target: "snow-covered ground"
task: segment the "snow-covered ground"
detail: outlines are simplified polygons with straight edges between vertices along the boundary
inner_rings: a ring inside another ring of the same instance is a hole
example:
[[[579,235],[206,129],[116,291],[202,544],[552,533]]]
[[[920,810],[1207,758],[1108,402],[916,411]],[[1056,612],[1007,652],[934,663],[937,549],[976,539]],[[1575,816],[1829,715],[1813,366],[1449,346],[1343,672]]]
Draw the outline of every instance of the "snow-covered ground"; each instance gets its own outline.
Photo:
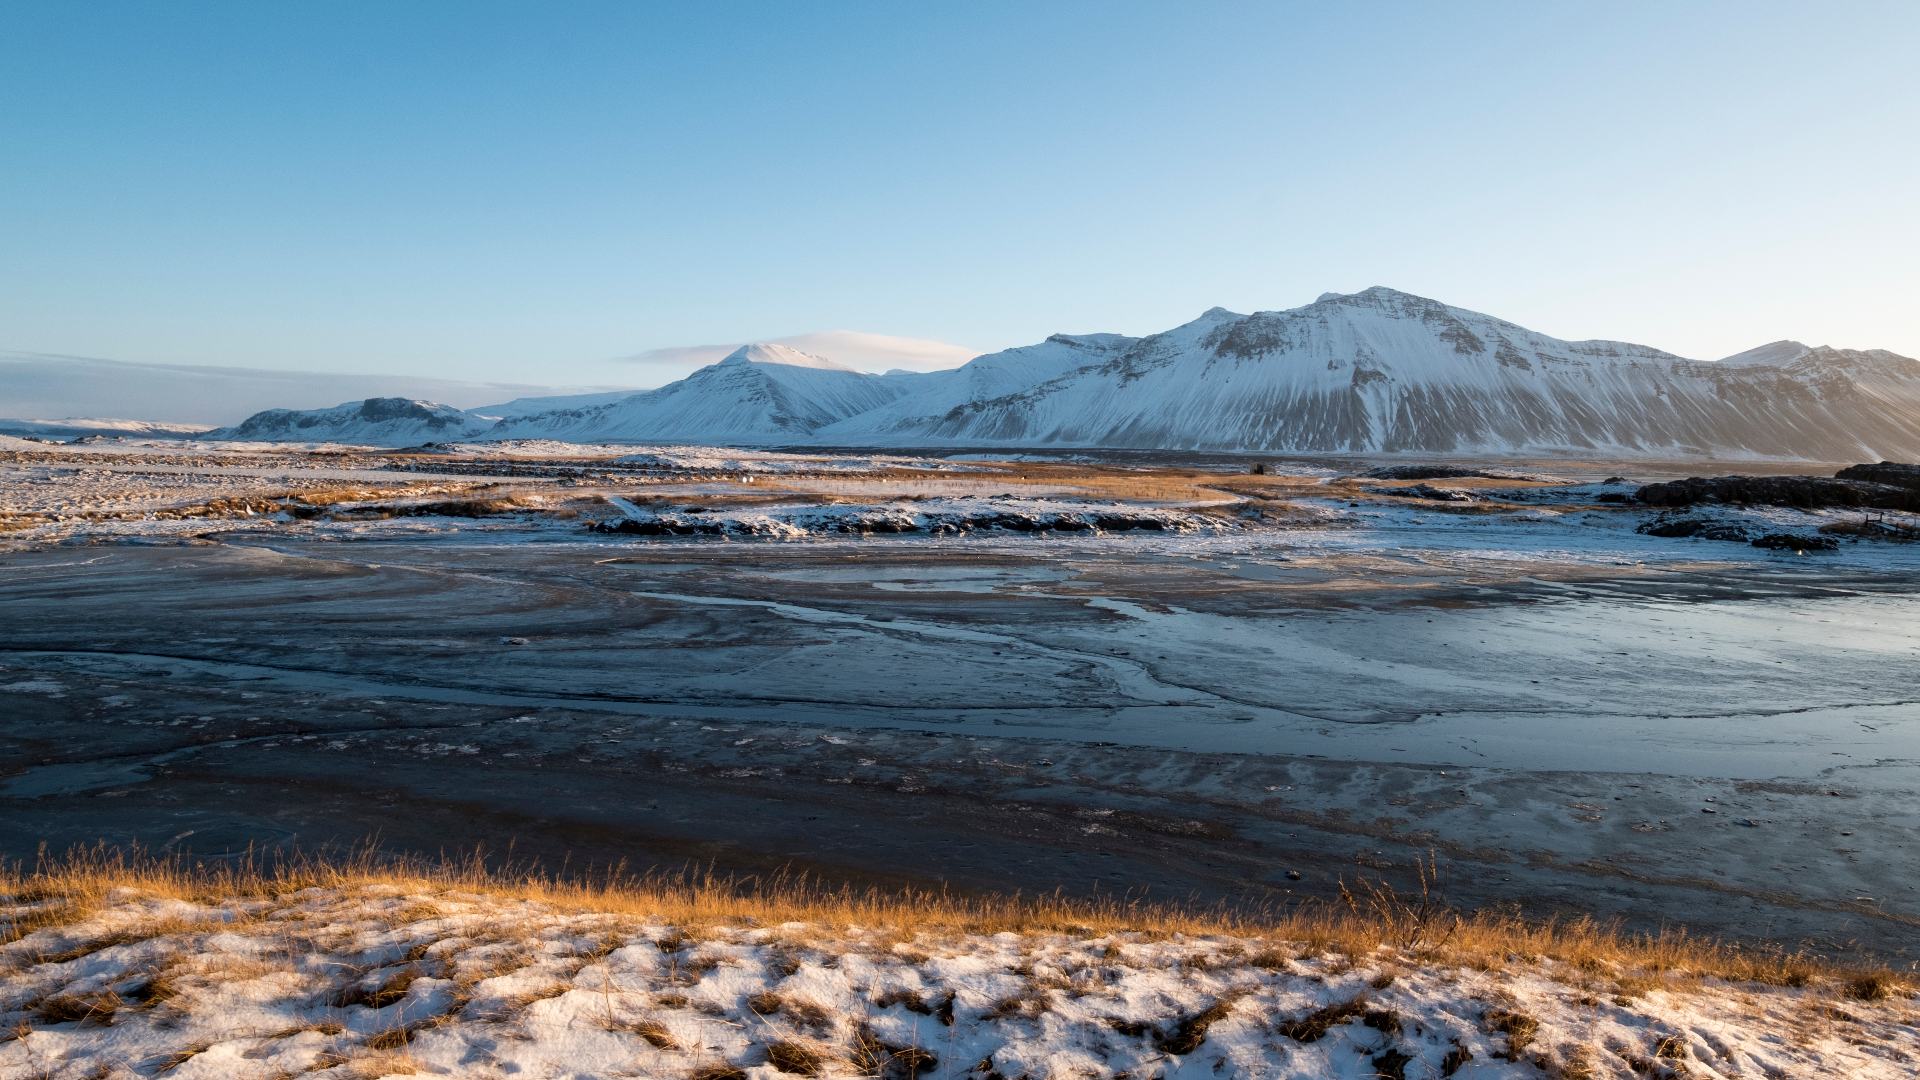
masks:
[[[35,930],[0,948],[0,1077],[286,1077],[624,1077],[774,1080],[785,1075],[978,1078],[1185,1077],[1520,1077],[1907,1078],[1920,1069],[1920,1013],[1908,988],[1885,984],[1788,987],[1626,970],[1607,960],[1573,964],[1516,954],[1468,965],[1385,946],[1347,956],[1329,946],[1249,936],[1111,931],[990,933],[724,918],[677,922],[639,912],[556,906],[491,893],[356,883],[275,897],[198,903],[122,889],[81,920]],[[17,897],[0,909],[0,925],[46,916],[51,901]]]
[[[1807,538],[1861,523],[1860,511],[1714,506],[1665,511],[1631,504],[1634,482],[1511,483],[1486,477],[1409,482],[1346,478],[1322,463],[1267,463],[1257,476],[1238,465],[1182,466],[1127,458],[1101,463],[790,452],[690,446],[583,445],[551,441],[439,444],[422,453],[335,446],[114,439],[77,445],[0,441],[0,531],[10,543],[110,540],[171,540],[240,532],[275,538],[356,539],[409,538],[626,543],[706,536],[822,543],[899,534],[923,543],[958,536],[971,543],[1123,543],[1140,552],[1296,560],[1326,557],[1410,558],[1415,551],[1446,562],[1591,566],[1767,561],[1799,555],[1754,549],[1743,542],[1776,532]],[[1806,552],[1851,566],[1920,566],[1920,545],[1841,533],[1837,550]],[[1635,530],[1675,517],[1712,523],[1715,538],[1642,535]]]

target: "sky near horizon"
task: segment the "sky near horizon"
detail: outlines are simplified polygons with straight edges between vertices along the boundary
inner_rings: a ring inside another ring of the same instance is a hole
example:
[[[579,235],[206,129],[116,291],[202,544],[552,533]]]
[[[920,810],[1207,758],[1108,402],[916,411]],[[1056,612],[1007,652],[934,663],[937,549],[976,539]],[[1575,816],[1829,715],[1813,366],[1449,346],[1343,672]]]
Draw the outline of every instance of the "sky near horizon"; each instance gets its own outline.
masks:
[[[1157,332],[1212,307],[1273,310],[1383,283],[1563,336],[1621,338],[1711,358],[1779,338],[1920,354],[1920,3],[975,3],[961,4],[317,3],[6,2],[0,11],[0,348],[148,361],[579,385],[660,383],[656,358],[684,347],[849,329],[989,351],[1068,331]]]

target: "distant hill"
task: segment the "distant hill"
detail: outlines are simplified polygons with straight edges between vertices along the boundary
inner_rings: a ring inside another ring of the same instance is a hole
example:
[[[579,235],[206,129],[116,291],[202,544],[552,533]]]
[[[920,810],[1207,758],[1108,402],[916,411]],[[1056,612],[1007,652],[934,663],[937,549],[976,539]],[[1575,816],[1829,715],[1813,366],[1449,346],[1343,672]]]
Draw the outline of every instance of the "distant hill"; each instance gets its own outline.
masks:
[[[208,431],[204,437],[211,440],[233,440],[361,443],[385,446],[460,439],[480,435],[493,426],[493,422],[447,405],[401,398],[370,398],[360,402],[348,402],[329,409],[309,410],[272,409],[257,413],[236,426]]]
[[[884,406],[926,375],[870,375],[783,345],[758,344],[740,347],[724,359],[664,387],[611,402],[530,414],[504,420],[489,433],[492,437],[745,444],[805,441],[825,425]]]

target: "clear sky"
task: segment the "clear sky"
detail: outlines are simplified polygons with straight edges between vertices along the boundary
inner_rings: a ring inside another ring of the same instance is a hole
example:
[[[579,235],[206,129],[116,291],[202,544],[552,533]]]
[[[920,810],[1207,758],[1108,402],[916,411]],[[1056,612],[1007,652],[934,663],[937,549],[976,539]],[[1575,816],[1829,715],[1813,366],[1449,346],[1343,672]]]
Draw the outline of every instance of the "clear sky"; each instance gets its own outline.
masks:
[[[0,2],[0,348],[148,360],[565,383],[658,382],[613,359],[653,349],[848,329],[995,349],[1066,331],[1166,329],[1213,305],[1270,310],[1383,283],[1571,337],[1617,336],[1696,356],[1717,356],[1777,338],[1920,353],[1920,3],[1804,3],[878,3],[92,2]]]

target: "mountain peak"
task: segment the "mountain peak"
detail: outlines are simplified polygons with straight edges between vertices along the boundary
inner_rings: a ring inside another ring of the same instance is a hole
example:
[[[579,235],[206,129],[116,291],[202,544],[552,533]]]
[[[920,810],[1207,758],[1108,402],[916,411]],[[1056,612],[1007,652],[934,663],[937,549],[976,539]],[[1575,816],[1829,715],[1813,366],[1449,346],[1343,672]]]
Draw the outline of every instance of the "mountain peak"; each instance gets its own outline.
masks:
[[[1720,363],[1730,365],[1779,365],[1789,363],[1806,355],[1813,350],[1803,342],[1787,339],[1782,339],[1723,358]]]
[[[740,347],[720,361],[721,365],[771,364],[815,369],[852,372],[854,370],[826,358],[787,346],[774,343],[751,343]]]
[[[1350,304],[1360,303],[1413,302],[1424,304],[1432,304],[1438,302],[1386,286],[1376,285],[1354,293],[1326,292],[1317,297],[1316,303],[1343,302]]]

